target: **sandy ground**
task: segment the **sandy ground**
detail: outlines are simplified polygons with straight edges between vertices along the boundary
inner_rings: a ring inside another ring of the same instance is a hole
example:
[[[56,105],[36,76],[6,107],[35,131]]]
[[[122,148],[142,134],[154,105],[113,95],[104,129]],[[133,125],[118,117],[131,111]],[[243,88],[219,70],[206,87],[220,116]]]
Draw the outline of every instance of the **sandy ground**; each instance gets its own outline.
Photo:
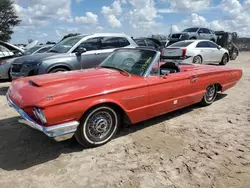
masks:
[[[4,82],[0,83],[0,188],[7,188],[16,187],[29,188],[44,187],[49,188],[53,187],[76,188],[80,187],[97,188],[110,187],[139,188],[157,188],[166,187],[173,188],[211,187],[229,188],[250,188],[250,53],[242,53],[238,60],[230,62],[227,66],[243,68],[244,74],[242,80],[233,88],[218,96],[218,100],[212,105],[202,108],[196,105],[126,128],[113,140],[104,146],[93,149],[83,150],[74,139],[58,143],[37,132],[17,123],[18,115],[14,110],[8,107],[4,96],[10,83]]]

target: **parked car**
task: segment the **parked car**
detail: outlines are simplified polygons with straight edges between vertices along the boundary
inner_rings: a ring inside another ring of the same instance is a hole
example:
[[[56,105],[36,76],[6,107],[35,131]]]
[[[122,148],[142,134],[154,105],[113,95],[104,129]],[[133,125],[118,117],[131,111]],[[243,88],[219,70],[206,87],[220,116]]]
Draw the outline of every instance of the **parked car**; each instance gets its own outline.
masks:
[[[181,41],[173,44],[164,49],[162,53],[162,58],[166,59],[166,61],[185,62],[187,63],[204,64],[218,63],[221,65],[225,65],[228,63],[229,59],[229,53],[226,49],[219,46],[213,42],[208,40],[187,40],[185,41]]]
[[[47,52],[49,53],[37,54],[30,56],[25,56],[17,59],[12,63],[11,74],[12,78],[15,79],[19,77],[31,76],[36,75],[48,73],[52,73],[66,71],[91,68],[96,66],[100,64],[107,56],[117,48],[138,47],[138,46],[130,36],[120,33],[117,34],[113,33],[98,33],[100,34],[85,35],[81,35],[73,37],[67,38],[57,44]]]
[[[176,33],[172,34],[169,35],[169,40],[168,45],[170,45],[176,42],[186,40],[203,39],[210,40],[216,43],[217,39],[217,37],[213,31],[207,28],[204,28],[195,27],[191,28],[188,28],[184,30],[180,33]]]
[[[15,56],[16,55],[14,55],[10,57],[9,56],[1,59],[0,62],[0,79],[6,79],[10,80],[12,79],[10,73],[10,69],[13,62],[19,57],[25,55],[32,55],[38,53],[43,53],[49,50],[53,45],[38,45],[36,46],[35,46],[22,52],[23,53]]]
[[[38,53],[44,53],[50,50],[54,45],[37,45],[24,51],[24,55],[32,55]]]
[[[7,57],[11,57],[20,55],[24,54],[22,53],[25,51],[20,48],[16,46],[6,42],[0,41],[0,60],[5,59]]]
[[[158,40],[153,38],[135,38],[134,40],[137,44],[138,46],[151,48],[152,49],[161,51],[165,46],[161,44],[162,43]]]
[[[63,138],[68,138],[74,134],[79,143],[86,147],[92,147],[99,146],[106,143],[114,136],[121,125],[125,122],[133,124],[172,111],[197,103],[204,105],[208,105],[212,104],[216,97],[218,92],[222,92],[232,87],[239,81],[242,76],[242,70],[233,68],[207,65],[192,65],[160,62],[160,52],[143,48],[125,48],[116,50],[97,67],[91,69],[61,73],[49,74],[24,78],[13,81],[7,93],[7,100],[12,107],[19,112],[23,119],[22,122],[44,133],[49,137],[54,137],[57,141],[63,134]]]

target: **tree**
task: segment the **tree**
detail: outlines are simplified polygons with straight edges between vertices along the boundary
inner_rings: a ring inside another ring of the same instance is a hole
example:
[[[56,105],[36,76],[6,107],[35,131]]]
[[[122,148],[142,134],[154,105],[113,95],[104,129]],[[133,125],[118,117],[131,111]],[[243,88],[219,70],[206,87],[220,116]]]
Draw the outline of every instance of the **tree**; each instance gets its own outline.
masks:
[[[61,39],[63,40],[69,37],[71,37],[76,36],[81,34],[79,33],[70,33],[66,35]]]
[[[20,24],[21,20],[19,20],[17,15],[16,14],[15,9],[13,5],[13,1],[11,0],[0,0],[0,40],[5,41],[9,41],[11,38],[12,33],[13,35],[13,27],[14,27]]]

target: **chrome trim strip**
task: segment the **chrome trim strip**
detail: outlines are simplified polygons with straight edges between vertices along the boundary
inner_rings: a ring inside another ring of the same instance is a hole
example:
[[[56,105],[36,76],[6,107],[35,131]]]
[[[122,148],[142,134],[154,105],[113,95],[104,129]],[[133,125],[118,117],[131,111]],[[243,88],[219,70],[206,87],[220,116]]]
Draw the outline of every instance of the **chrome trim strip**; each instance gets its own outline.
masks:
[[[79,122],[78,121],[74,121],[70,122],[47,127],[42,126],[37,123],[31,118],[20,108],[12,101],[8,95],[6,95],[7,101],[11,107],[12,107],[20,114],[23,119],[20,119],[19,122],[27,125],[32,128],[40,131],[47,135],[49,137],[55,137],[68,134],[73,133],[76,131],[79,124]]]
[[[155,56],[147,70],[144,74],[144,75],[142,76],[147,77],[150,75],[150,71],[151,71],[153,67],[156,62],[156,61],[160,60],[160,57],[161,53],[157,51],[156,55]]]
[[[125,100],[130,100],[140,98],[145,97],[145,95],[139,95],[141,96],[136,96],[124,98],[121,99]]]

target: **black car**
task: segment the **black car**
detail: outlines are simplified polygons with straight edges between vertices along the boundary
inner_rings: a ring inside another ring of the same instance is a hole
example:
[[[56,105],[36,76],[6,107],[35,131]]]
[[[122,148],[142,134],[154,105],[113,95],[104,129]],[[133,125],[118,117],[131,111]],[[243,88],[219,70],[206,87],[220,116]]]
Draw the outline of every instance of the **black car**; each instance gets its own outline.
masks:
[[[163,43],[162,45],[160,41],[154,38],[137,38],[133,40],[137,43],[138,46],[151,48],[152,49],[161,51],[164,47]]]

